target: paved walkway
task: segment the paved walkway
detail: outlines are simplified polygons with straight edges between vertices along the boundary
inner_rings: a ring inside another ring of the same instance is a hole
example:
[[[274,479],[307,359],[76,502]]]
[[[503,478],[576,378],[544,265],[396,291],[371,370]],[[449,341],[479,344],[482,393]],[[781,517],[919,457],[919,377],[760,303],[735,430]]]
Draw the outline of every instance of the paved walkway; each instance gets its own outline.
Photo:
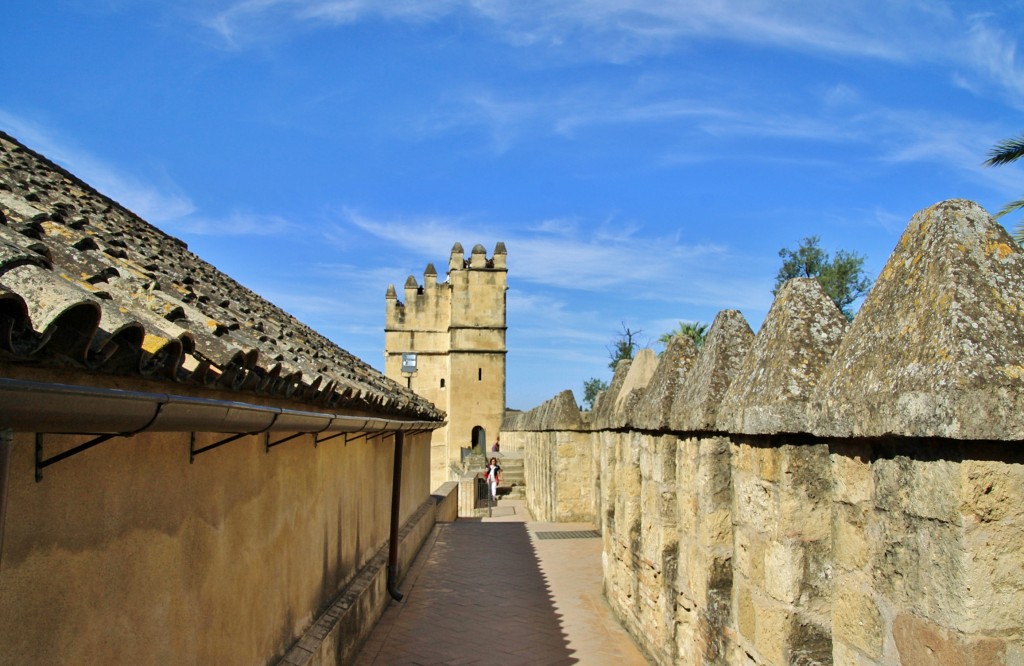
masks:
[[[436,526],[400,587],[406,597],[401,603],[392,601],[357,659],[356,666],[404,664],[478,664],[492,666],[525,664],[647,665],[635,645],[614,618],[601,592],[601,538],[540,539],[536,533],[593,530],[593,525],[531,522],[523,500],[500,500],[490,519],[465,519]]]

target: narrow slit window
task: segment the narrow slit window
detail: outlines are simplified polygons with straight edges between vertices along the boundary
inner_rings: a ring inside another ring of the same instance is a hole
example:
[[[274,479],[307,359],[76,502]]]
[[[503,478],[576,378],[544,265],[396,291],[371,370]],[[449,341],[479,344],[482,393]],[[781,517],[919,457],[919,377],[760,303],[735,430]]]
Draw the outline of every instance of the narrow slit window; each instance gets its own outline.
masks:
[[[478,368],[478,381],[482,381],[482,368]]]
[[[443,389],[445,388],[445,380],[446,379],[442,378],[440,380],[440,388]]]

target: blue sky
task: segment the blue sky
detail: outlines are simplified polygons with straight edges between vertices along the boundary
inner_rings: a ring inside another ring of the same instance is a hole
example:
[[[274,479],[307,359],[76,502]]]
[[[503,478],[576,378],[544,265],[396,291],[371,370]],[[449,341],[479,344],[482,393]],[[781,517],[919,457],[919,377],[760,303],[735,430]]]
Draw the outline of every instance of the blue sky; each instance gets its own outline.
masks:
[[[702,0],[658,3],[614,0],[45,0],[12,3],[0,28],[0,127],[188,244],[193,251],[378,368],[382,367],[384,293],[432,263],[443,270],[453,243],[508,247],[508,404],[525,410],[570,387],[579,399],[584,378],[610,378],[607,349],[624,322],[651,345],[681,320],[710,322],[720,309],[739,308],[756,331],[770,305],[779,249],[818,234],[825,249],[860,252],[871,278],[878,274],[912,213],[946,198],[971,198],[992,211],[1024,194],[1024,171],[1015,166],[987,169],[981,165],[994,142],[1024,132],[1024,64],[1016,49],[1024,12],[1023,2]]]

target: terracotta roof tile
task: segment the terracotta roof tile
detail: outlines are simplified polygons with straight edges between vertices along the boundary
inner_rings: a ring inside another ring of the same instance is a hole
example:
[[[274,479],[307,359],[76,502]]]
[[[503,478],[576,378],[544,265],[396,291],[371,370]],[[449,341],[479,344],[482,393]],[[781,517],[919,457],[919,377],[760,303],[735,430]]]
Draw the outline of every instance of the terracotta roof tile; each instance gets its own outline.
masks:
[[[310,405],[440,421],[445,416],[430,403],[396,383],[188,251],[186,244],[164,233],[56,165],[0,131],[0,362],[80,367],[83,371],[138,376],[293,399]]]

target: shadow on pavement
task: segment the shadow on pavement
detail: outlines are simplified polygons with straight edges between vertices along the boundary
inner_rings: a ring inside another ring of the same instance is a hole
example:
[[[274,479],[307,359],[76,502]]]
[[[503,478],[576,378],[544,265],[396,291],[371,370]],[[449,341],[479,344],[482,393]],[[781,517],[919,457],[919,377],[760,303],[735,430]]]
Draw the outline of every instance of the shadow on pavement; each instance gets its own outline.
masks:
[[[356,663],[361,664],[459,664],[478,663],[492,665],[535,664],[578,664],[569,649],[545,579],[539,567],[525,523],[459,521],[438,526],[435,538],[428,542],[402,587],[407,597],[402,603],[391,602]]]

